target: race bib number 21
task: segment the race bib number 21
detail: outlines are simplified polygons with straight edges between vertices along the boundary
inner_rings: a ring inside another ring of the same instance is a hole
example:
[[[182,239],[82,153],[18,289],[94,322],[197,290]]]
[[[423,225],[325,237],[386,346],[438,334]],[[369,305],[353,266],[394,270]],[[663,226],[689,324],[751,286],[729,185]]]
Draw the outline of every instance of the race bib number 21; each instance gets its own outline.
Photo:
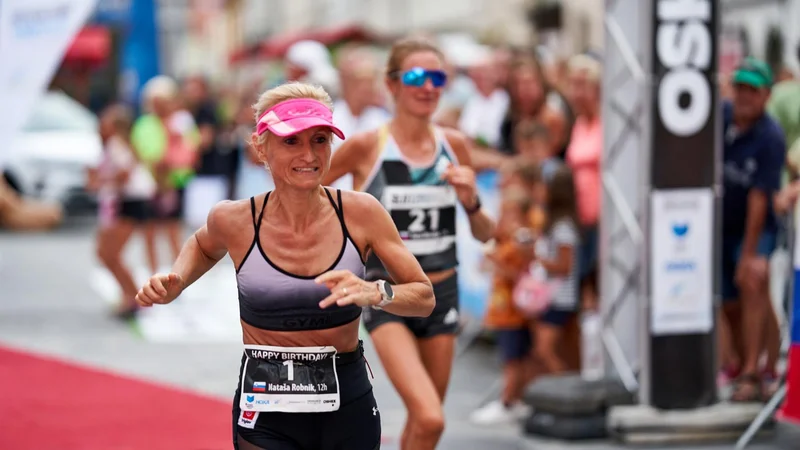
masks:
[[[455,208],[457,200],[454,189],[449,186],[386,186],[383,191],[382,202],[384,206],[390,214],[406,246],[410,252],[416,255],[427,255],[439,253],[447,250],[455,244],[456,233]]]
[[[338,410],[340,401],[335,357],[337,351],[332,347],[281,347],[245,345],[246,360],[243,367],[240,406],[243,411],[272,412],[328,412]]]

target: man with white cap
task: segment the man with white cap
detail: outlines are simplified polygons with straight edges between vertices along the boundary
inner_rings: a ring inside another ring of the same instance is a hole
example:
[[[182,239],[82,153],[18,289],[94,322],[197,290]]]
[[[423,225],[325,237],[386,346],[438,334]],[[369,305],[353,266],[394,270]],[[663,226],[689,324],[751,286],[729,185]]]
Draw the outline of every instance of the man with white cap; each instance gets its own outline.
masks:
[[[302,81],[322,85],[334,98],[338,93],[338,77],[332,63],[329,51],[322,43],[311,40],[301,40],[291,45],[287,51],[284,59],[286,66],[286,81]]]
[[[476,91],[469,99],[463,109],[458,124],[460,130],[473,139],[481,146],[496,148],[500,143],[500,128],[509,105],[509,96],[503,89],[498,86],[498,73],[494,65],[494,55],[488,47],[476,45],[474,54],[475,58],[469,66],[469,74],[475,85]]]
[[[379,70],[372,54],[368,49],[359,47],[343,51],[338,61],[338,74],[341,85],[341,96],[334,104],[333,118],[346,135],[351,135],[376,129],[388,121],[391,116],[387,110],[373,105],[376,92],[379,88],[378,83]],[[349,174],[336,181],[332,186],[341,189],[352,189],[352,178]],[[335,151],[344,141],[335,137],[331,148]]]

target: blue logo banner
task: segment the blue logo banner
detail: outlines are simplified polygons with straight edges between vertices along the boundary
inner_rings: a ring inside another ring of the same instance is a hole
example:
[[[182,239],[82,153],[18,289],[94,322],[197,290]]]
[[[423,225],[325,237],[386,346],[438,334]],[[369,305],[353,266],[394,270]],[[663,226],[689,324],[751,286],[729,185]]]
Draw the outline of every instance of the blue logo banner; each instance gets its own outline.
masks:
[[[457,220],[457,241],[459,264],[459,277],[460,305],[462,313],[474,319],[482,319],[485,313],[490,288],[491,274],[480,271],[483,258],[482,243],[478,241],[471,235],[468,216],[459,208]],[[485,172],[478,175],[476,182],[483,207],[486,212],[496,218],[499,211],[500,198],[497,186],[499,178],[497,172]]]
[[[131,21],[131,7],[135,0],[101,0],[97,6],[91,22],[98,25],[115,26],[121,26],[125,27],[129,25]]]
[[[121,60],[121,70],[122,78],[120,90],[122,99],[132,105],[138,106],[140,92],[144,84],[152,78],[160,74],[158,31],[156,16],[157,8],[154,0],[132,0],[130,8],[130,26],[128,27]]]

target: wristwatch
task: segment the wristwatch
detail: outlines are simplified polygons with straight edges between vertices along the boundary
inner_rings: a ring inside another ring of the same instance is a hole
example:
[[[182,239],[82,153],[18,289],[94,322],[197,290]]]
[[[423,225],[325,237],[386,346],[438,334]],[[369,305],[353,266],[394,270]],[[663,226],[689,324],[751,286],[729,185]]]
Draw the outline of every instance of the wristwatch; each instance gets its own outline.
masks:
[[[481,201],[479,196],[477,194],[475,197],[475,203],[473,207],[468,209],[465,205],[464,207],[465,211],[468,216],[470,216],[478,212],[482,207]]]
[[[394,297],[394,293],[391,285],[384,280],[380,279],[375,282],[378,290],[381,296],[381,300],[379,304],[375,305],[372,305],[372,309],[381,310],[386,306],[392,303]]]

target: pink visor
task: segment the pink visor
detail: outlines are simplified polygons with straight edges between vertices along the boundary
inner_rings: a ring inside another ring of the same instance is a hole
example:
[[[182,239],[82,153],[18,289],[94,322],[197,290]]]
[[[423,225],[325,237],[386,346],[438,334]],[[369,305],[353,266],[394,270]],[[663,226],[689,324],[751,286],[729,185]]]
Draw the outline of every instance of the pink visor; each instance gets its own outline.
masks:
[[[321,126],[329,128],[339,139],[345,139],[343,132],[332,123],[332,113],[329,108],[322,103],[311,99],[293,99],[279,103],[262,114],[258,121],[256,129],[258,135],[262,135],[268,130],[274,134],[283,137],[296,134],[308,129]]]

